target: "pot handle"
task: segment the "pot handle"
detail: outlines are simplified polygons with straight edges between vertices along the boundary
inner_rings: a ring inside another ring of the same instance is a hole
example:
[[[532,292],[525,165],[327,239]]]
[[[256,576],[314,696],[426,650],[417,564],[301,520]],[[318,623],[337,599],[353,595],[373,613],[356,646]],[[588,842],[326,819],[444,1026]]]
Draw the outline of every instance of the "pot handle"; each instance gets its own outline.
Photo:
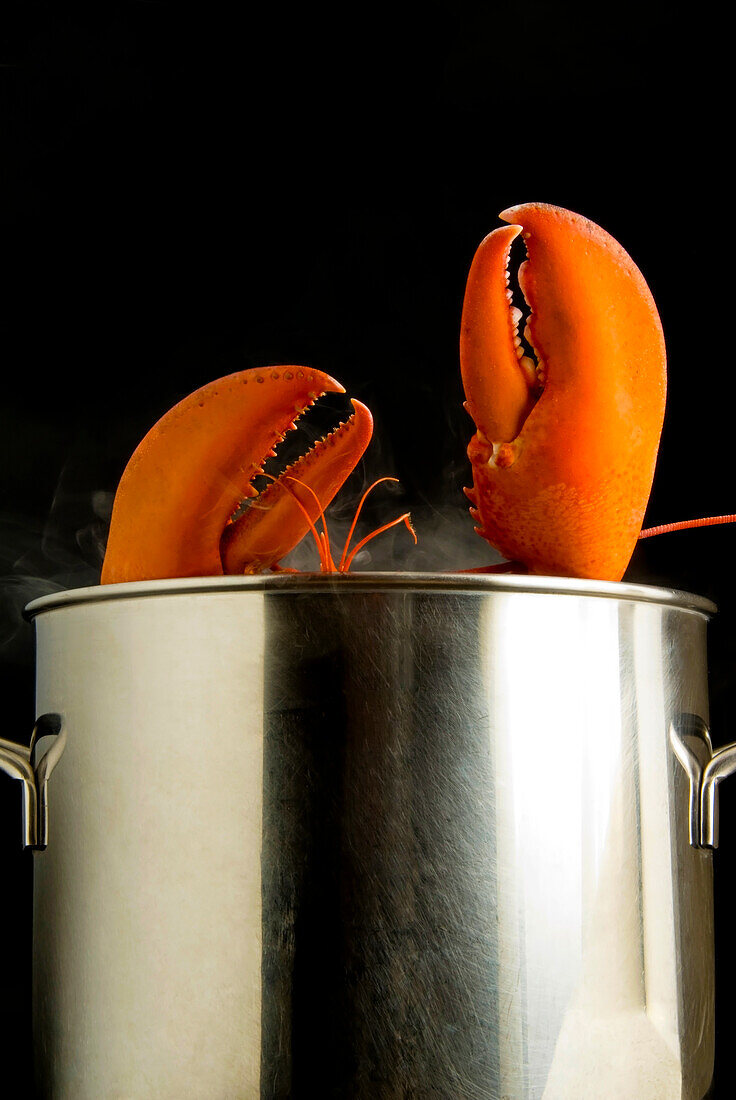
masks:
[[[44,850],[48,843],[48,780],[65,747],[67,732],[60,714],[49,713],[41,716],[36,720],[29,747],[0,737],[0,769],[13,778],[19,779],[23,787],[23,845],[34,850]],[[40,757],[36,759],[39,741],[52,736],[53,740]]]
[[[670,742],[676,757],[688,776],[690,783],[690,843],[694,848],[713,849],[718,847],[719,827],[718,784],[736,771],[736,741],[713,751],[708,725],[698,715],[683,713],[670,724]]]

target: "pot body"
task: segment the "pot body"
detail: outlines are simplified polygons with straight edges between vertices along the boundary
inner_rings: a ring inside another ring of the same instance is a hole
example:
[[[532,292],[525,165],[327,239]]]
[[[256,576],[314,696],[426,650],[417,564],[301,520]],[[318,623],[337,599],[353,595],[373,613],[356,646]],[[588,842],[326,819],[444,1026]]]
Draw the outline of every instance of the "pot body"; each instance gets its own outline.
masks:
[[[43,1097],[225,1100],[294,1097],[579,1100],[629,1097],[700,1100],[709,1089],[713,1063],[712,853],[690,845],[690,781],[673,748],[670,727],[686,714],[707,720],[706,602],[659,589],[526,578],[358,576],[354,578],[257,578],[120,585],[48,597],[31,606],[38,637],[37,712],[60,714],[67,742],[49,783],[49,847],[34,856],[34,1021],[38,1087]]]

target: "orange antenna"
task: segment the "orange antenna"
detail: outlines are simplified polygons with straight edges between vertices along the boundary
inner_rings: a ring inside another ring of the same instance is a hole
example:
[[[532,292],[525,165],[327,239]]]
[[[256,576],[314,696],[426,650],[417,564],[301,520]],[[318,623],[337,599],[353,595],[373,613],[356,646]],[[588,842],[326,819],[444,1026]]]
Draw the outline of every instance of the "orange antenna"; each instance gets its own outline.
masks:
[[[345,544],[339,567],[339,571],[347,571],[348,567],[344,568],[349,545],[352,538],[362,509],[366,499],[376,486],[383,482],[393,482],[398,483],[398,478],[386,476],[378,479],[371,484],[363,494],[355,513]]]
[[[304,482],[292,475],[286,475],[280,482],[292,496],[307,520],[319,554],[321,572],[336,572],[347,573],[355,556],[369,541],[390,528],[403,522],[412,535],[415,545],[418,540],[408,512],[383,525],[367,535],[348,553],[349,544],[352,538],[364,503],[371,491],[380,483],[388,481],[399,482],[396,477],[382,477],[373,482],[362,496],[353,519],[339,564],[336,566],[330,550],[329,537],[324,511],[314,490]],[[286,480],[292,481],[308,491],[315,500],[318,510],[318,518],[322,520],[323,532],[318,531],[305,506],[299,499],[295,491],[285,484]],[[275,481],[271,475],[265,475]]]
[[[643,529],[639,534],[638,538],[643,539],[666,533],[700,527],[731,523],[736,522],[736,515],[720,515],[722,516],[704,517],[692,520],[669,523],[654,527]]]
[[[334,563],[329,555],[329,548],[325,554],[325,545],[308,512],[294,490],[285,484],[285,480],[281,480],[280,484],[290,493],[307,521],[316,545],[320,563],[320,572],[326,572],[335,571]],[[322,517],[323,527],[325,524],[323,512],[318,499],[309,486],[293,476],[287,475],[290,480],[294,481],[310,491],[315,498],[319,509],[318,518]],[[278,479],[269,474],[265,474],[265,476],[275,483]]]
[[[285,475],[284,481],[289,480],[294,482],[309,492],[317,505],[318,516],[322,521],[323,531],[319,534],[306,509],[293,490],[289,490],[310,524],[310,528],[317,544],[322,572],[335,572],[336,568],[330,551],[329,540],[323,508],[317,495],[309,485],[292,475]]]
[[[340,572],[348,572],[353,559],[355,556],[365,544],[386,530],[403,522],[412,535],[415,545],[417,542],[417,536],[410,520],[410,513],[407,512],[386,524],[378,528],[368,535],[357,544],[340,568]]]

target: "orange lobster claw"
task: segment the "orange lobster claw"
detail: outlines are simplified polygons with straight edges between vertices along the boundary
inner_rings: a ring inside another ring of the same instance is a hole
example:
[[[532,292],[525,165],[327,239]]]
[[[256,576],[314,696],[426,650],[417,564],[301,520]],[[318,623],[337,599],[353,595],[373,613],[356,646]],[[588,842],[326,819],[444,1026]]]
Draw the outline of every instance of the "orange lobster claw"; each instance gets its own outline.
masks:
[[[272,566],[302,538],[321,508],[325,508],[361,457],[372,435],[372,418],[366,407],[355,401],[353,415],[260,495],[250,483],[300,414],[326,392],[345,392],[339,382],[319,371],[296,365],[242,371],[210,383],[183,399],[157,422],[136,449],[124,472],[115,499],[101,583],[222,574],[226,572],[252,572]],[[293,493],[279,488],[290,476],[300,480]],[[232,516],[245,501],[251,503],[235,521]]]
[[[471,266],[464,303],[460,347],[462,376],[469,410],[477,429],[468,449],[475,488],[466,490],[477,531],[510,560],[520,561],[532,573],[620,581],[630,559],[641,527],[652,483],[665,407],[666,363],[663,331],[654,300],[643,276],[623,248],[601,228],[581,216],[551,205],[531,203],[507,209],[499,216],[512,225],[495,230],[481,243]],[[517,331],[522,313],[511,304],[507,268],[511,242],[521,233],[529,255],[519,272],[519,283],[531,313],[523,335],[531,347],[527,352]]]

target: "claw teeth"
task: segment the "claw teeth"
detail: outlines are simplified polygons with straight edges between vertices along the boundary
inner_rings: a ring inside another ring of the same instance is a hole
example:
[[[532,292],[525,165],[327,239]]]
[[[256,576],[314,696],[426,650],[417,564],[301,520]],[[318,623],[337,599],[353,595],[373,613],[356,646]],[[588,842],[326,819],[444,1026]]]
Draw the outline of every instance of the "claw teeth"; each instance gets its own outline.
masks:
[[[537,373],[536,365],[530,357],[523,355],[519,358],[519,364],[526,376],[529,384],[533,385],[537,384],[540,379]]]
[[[335,446],[340,435],[350,430],[353,426],[355,418],[354,413],[345,421],[341,423],[324,437],[316,441],[311,448],[292,463],[286,467],[278,481],[292,470],[299,464],[304,462],[329,446]],[[270,486],[262,491],[267,492]],[[276,452],[271,452],[273,456]]]
[[[477,504],[477,494],[475,488],[466,487],[462,490],[473,505]]]

